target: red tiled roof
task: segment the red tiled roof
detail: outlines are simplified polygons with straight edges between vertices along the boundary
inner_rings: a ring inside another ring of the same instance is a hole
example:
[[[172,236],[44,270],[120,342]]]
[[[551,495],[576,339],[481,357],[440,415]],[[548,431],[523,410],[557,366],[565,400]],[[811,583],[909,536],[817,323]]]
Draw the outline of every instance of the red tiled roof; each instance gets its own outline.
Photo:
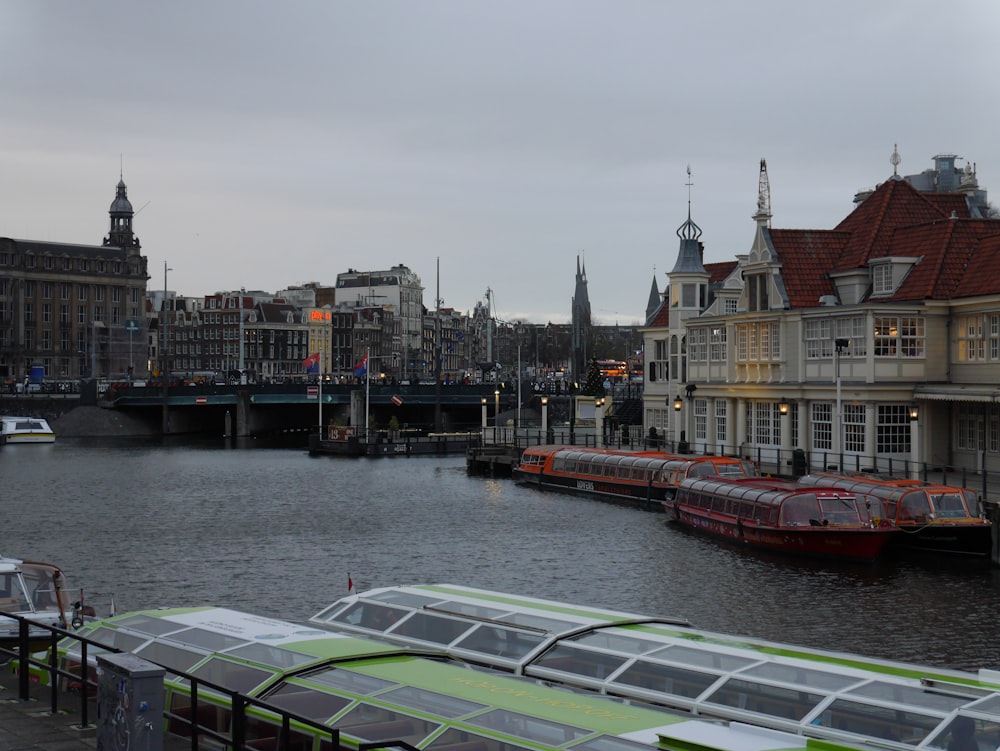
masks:
[[[922,193],[903,180],[892,180],[881,185],[832,230],[769,229],[770,238],[780,264],[783,282],[792,308],[816,307],[821,296],[835,293],[830,273],[867,267],[872,259],[894,256],[920,259],[892,297],[886,299],[895,301],[950,298],[988,294],[1000,294],[1000,275],[996,271],[1000,262],[1000,219],[971,219],[964,195]]]
[[[724,282],[737,266],[739,262],[735,261],[731,261],[703,264],[709,275],[709,284],[718,284]]]
[[[781,266],[781,276],[792,308],[813,307],[818,306],[820,296],[834,294],[834,289],[828,275],[835,266],[844,247],[851,238],[850,233],[831,230],[801,230],[771,229],[769,235]]]

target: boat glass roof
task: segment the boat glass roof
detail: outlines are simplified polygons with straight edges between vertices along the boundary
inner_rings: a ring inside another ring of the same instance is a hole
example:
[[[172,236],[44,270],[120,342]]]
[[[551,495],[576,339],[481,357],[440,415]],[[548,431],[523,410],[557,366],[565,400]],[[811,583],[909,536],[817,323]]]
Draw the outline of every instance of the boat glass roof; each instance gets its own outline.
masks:
[[[570,725],[500,709],[496,709],[466,720],[471,724],[549,746],[560,746],[592,734],[590,731]]]
[[[361,695],[369,695],[399,685],[397,682],[376,677],[337,667],[325,666],[317,671],[305,674],[309,681]]]
[[[942,747],[949,745],[945,730],[955,712],[981,713],[991,721],[991,751],[1000,746],[1000,686],[969,674],[712,633],[642,616],[444,584],[393,588],[393,602],[400,602],[399,592],[414,593],[434,602],[433,608],[478,626],[444,647],[455,654],[485,665],[502,666],[529,677],[560,683],[570,689],[590,689],[639,701],[691,711],[703,716],[744,722],[826,740],[902,747],[922,744],[929,738],[941,738]],[[775,492],[752,485],[740,489],[743,493],[774,498]],[[388,598],[384,590],[354,597],[355,603]],[[406,644],[408,637],[398,629],[385,634]],[[514,629],[512,623],[542,627],[541,632]]]
[[[296,682],[289,682],[281,685],[266,697],[268,702],[279,708],[324,722],[329,720],[352,703],[352,699],[327,692],[304,686]]]
[[[204,663],[190,671],[195,677],[240,693],[250,694],[259,686],[275,676],[274,672],[219,657],[212,657]]]
[[[379,695],[381,699],[387,699],[396,704],[449,718],[454,718],[485,710],[488,706],[480,703],[412,686],[402,686]]]
[[[317,660],[314,656],[302,654],[286,648],[281,648],[259,643],[252,643],[242,645],[227,651],[228,654],[257,663],[283,669],[291,668]]]

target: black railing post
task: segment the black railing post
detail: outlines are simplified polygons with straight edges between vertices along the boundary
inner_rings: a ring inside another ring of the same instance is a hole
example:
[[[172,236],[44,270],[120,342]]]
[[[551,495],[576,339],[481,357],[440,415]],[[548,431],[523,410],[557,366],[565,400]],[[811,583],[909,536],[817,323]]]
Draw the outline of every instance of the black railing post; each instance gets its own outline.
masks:
[[[50,706],[51,714],[56,714],[58,710],[58,682],[56,673],[58,661],[57,647],[58,641],[58,635],[54,630],[50,634],[49,657]]]
[[[19,653],[19,699],[26,702],[29,698],[29,625],[26,619],[21,618],[19,621],[19,641],[18,645]]]
[[[80,706],[81,720],[81,728],[89,728],[88,707],[88,695],[89,691],[88,674],[88,654],[87,656],[88,644],[86,641],[80,641],[81,651],[81,662],[80,666],[81,676]]]

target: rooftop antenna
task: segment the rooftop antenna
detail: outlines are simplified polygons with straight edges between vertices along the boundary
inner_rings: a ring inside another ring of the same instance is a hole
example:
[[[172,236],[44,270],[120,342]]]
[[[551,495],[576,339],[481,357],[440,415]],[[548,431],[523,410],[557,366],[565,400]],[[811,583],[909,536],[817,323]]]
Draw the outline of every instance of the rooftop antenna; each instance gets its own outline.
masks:
[[[898,178],[898,167],[901,162],[901,157],[899,153],[897,144],[894,144],[893,152],[890,158],[890,163],[893,167],[893,178]]]

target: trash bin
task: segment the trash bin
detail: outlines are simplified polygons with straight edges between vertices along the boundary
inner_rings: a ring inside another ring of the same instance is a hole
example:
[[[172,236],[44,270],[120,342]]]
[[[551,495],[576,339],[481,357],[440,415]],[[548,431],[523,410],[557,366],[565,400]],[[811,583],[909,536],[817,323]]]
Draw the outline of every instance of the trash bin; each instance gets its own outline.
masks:
[[[791,467],[791,472],[794,478],[800,477],[808,473],[805,450],[800,449],[795,449],[792,454]]]

